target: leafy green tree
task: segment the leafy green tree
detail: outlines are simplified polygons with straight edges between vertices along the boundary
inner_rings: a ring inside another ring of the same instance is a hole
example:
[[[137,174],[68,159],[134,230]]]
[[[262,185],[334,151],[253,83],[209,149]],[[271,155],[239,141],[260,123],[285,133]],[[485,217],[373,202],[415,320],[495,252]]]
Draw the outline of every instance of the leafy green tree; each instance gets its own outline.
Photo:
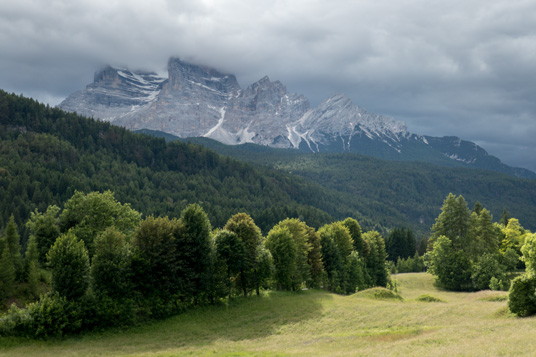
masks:
[[[372,279],[374,285],[386,287],[389,280],[389,276],[386,267],[387,251],[386,253],[385,243],[378,231],[370,231],[363,234],[364,239],[366,240],[371,249],[371,253],[367,262],[367,267],[368,273]]]
[[[287,228],[281,225],[277,225],[269,232],[265,243],[273,258],[275,270],[275,274],[274,278],[279,289],[282,290],[296,291],[299,285],[302,281],[296,262],[298,253],[297,245],[290,232]]]
[[[507,271],[514,271],[520,262],[521,257],[517,253],[514,249],[510,248],[509,248],[503,253],[502,254],[502,263],[505,267]]]
[[[361,227],[358,222],[354,219],[350,217],[341,222],[347,229],[353,241],[354,248],[358,253],[362,257],[366,257],[370,250],[366,241],[363,239]]]
[[[14,292],[16,275],[15,272],[15,268],[13,264],[13,260],[9,249],[4,248],[2,253],[0,257],[0,298],[5,299],[12,296]]]
[[[515,218],[511,218],[506,226],[503,230],[504,238],[502,242],[500,248],[502,252],[506,251],[508,248],[512,248],[517,252],[519,252],[524,240],[525,231],[523,227],[520,225],[519,220]]]
[[[344,263],[339,250],[336,244],[332,234],[330,234],[329,230],[323,228],[319,229],[319,234],[321,241],[322,252],[324,268],[326,275],[326,283],[323,285],[327,287],[329,291],[342,293],[343,289],[341,285],[341,275],[344,271]]]
[[[238,275],[243,269],[245,250],[242,242],[236,233],[225,230],[219,230],[214,236],[216,252],[217,267],[220,267],[224,272],[225,279],[224,280],[224,285],[228,296],[232,296],[232,289],[238,277]]]
[[[21,255],[21,251],[20,238],[15,220],[12,214],[6,226],[5,232],[6,246],[9,249],[11,258],[15,269],[16,280],[20,281],[24,280],[24,276],[23,261]]]
[[[315,229],[311,227],[307,227],[307,240],[309,244],[310,248],[308,255],[308,264],[310,268],[310,275],[311,279],[308,283],[308,287],[315,288],[320,287],[323,273],[324,270],[322,258],[322,250],[320,238]]]
[[[436,240],[430,253],[430,266],[429,271],[436,276],[439,283],[444,287],[449,290],[461,291],[468,290],[472,287],[471,274],[471,265],[469,259],[463,251],[455,248],[451,240],[445,236],[439,236]]]
[[[522,259],[525,263],[526,267],[526,272],[527,274],[536,276],[536,233],[534,234],[527,234],[523,246],[521,247],[521,251],[523,255]]]
[[[70,300],[75,300],[84,296],[89,285],[89,270],[90,268],[89,257],[83,241],[79,240],[71,230],[58,238],[47,254],[48,264],[52,272],[52,279],[51,281],[52,289],[60,295]]]
[[[244,262],[239,276],[240,284],[245,297],[251,290],[256,290],[259,295],[260,281],[257,276],[257,251],[262,247],[262,236],[259,228],[248,214],[244,213],[237,213],[230,218],[223,229],[236,233],[244,247]]]
[[[176,231],[175,238],[177,247],[176,251],[179,268],[177,272],[180,280],[181,292],[185,299],[194,300],[194,304],[208,299],[211,291],[212,273],[212,249],[211,224],[204,210],[197,204],[190,204],[182,211],[180,221],[180,229]]]
[[[26,224],[26,225],[30,232],[30,235],[35,237],[39,254],[39,262],[43,264],[46,262],[46,255],[48,251],[60,234],[58,217],[60,210],[60,208],[54,205],[50,205],[44,213],[40,213],[36,210],[30,214],[30,218]]]
[[[31,295],[36,299],[39,295],[39,271],[40,267],[39,262],[39,255],[38,248],[35,236],[30,236],[25,255],[24,262],[25,280],[28,284],[29,290]]]
[[[313,248],[309,242],[310,238],[311,240],[309,227],[303,222],[297,219],[289,219],[287,218],[276,225],[273,229],[278,228],[286,228],[290,234],[295,246],[295,255],[294,259],[295,271],[292,276],[293,286],[292,290],[296,290],[297,287],[303,283],[309,284],[311,277],[311,267],[309,264],[310,253]],[[275,263],[278,259],[274,256],[274,252],[267,246],[272,254]],[[276,273],[277,271],[277,264],[276,266]]]
[[[102,295],[117,299],[123,298],[131,295],[130,274],[130,252],[125,235],[113,227],[108,227],[94,240],[95,248],[95,254],[92,260],[90,273],[92,286],[93,290],[98,296]]]
[[[256,272],[257,286],[258,286],[264,289],[269,289],[270,287],[269,283],[272,278],[274,274],[274,267],[273,258],[269,250],[267,250],[262,244],[257,250],[257,265]]]
[[[150,216],[141,222],[139,226],[136,230],[132,242],[132,278],[133,288],[138,295],[139,299],[145,300],[152,306],[168,302],[179,297],[180,291],[180,287],[177,275],[178,273],[179,265],[176,252],[177,246],[175,239],[176,231],[180,229],[178,221],[167,218],[157,218]],[[157,312],[164,314],[167,311]]]
[[[122,204],[117,201],[111,191],[105,191],[104,193],[94,192],[87,194],[77,191],[65,204],[64,209],[59,218],[62,233],[72,229],[74,234],[85,242],[91,257],[93,254],[93,240],[108,227],[113,226],[126,235],[131,236],[140,221],[140,214],[131,208],[129,204]]]
[[[495,254],[498,250],[498,246],[499,240],[497,230],[492,221],[492,217],[489,211],[484,208],[480,208],[479,213],[473,212],[470,217],[470,224],[469,243],[466,250],[471,258],[476,259],[484,253]]]
[[[511,312],[521,317],[530,316],[536,314],[536,276],[532,274],[524,274],[512,280],[508,296],[508,306]]]
[[[511,311],[519,316],[525,317],[536,314],[536,234],[526,234],[525,242],[521,248],[523,255],[522,259],[525,263],[526,267],[526,273],[512,280],[509,292],[508,306]],[[517,224],[513,229],[519,231]],[[511,218],[508,225],[512,222]]]
[[[346,293],[349,294],[355,293],[357,290],[361,290],[366,287],[365,282],[364,274],[363,272],[364,268],[364,264],[362,260],[361,260],[357,251],[353,251],[347,261],[347,265],[346,270],[347,270],[348,278],[346,284]]]
[[[492,278],[496,278],[500,282],[505,280],[505,267],[500,264],[497,256],[489,253],[485,253],[485,254],[479,257],[477,261],[473,264],[471,278],[473,282],[473,286],[479,290],[490,289],[490,283]]]
[[[432,240],[434,241],[441,236],[445,236],[449,238],[456,249],[467,249],[467,240],[470,224],[470,213],[465,200],[461,195],[457,197],[451,193],[450,193],[444,201],[440,215],[436,219],[436,221],[432,227]]]

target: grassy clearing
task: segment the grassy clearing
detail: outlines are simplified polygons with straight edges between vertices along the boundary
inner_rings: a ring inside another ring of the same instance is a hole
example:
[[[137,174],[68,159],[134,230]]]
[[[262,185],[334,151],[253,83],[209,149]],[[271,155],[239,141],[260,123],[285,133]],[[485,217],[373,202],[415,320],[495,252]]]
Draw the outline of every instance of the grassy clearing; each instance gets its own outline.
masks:
[[[374,356],[395,355],[424,355],[428,356],[447,355],[532,355],[536,349],[536,318],[517,319],[506,310],[505,293],[488,291],[472,293],[456,293],[441,291],[433,287],[433,276],[422,274],[397,274],[399,293],[403,299],[376,299],[363,292],[349,296],[340,296],[321,291],[307,291],[297,294],[273,292],[258,298],[238,299],[227,306],[200,308],[164,321],[127,330],[94,334],[57,341],[32,341],[0,338],[0,355],[49,356],[94,356],[107,355],[130,356],[168,356],[188,354],[203,355],[360,355]],[[444,303],[430,303],[419,301],[418,297],[426,294],[440,300]]]

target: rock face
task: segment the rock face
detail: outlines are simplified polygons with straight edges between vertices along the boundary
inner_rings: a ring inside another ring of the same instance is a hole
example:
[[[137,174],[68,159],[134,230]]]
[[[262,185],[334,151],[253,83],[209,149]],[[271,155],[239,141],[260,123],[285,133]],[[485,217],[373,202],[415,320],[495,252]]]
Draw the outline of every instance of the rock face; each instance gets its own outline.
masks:
[[[288,93],[283,84],[265,77],[243,90],[239,85],[234,75],[221,73],[214,69],[184,62],[177,58],[171,58],[168,63],[168,78],[160,78],[155,74],[108,67],[95,74],[94,82],[82,90],[74,93],[64,100],[59,107],[82,115],[101,119],[132,130],[147,129],[165,132],[180,137],[207,137],[229,145],[252,143],[281,148],[293,148],[311,152],[351,152],[370,155],[386,159],[401,160],[420,160],[445,165],[469,166],[502,172],[517,176],[536,178],[536,174],[528,170],[508,167],[477,145],[454,137],[436,138],[409,133],[404,122],[369,112],[353,104],[351,100],[341,95],[332,96],[315,108],[311,108],[308,99],[301,95]]]

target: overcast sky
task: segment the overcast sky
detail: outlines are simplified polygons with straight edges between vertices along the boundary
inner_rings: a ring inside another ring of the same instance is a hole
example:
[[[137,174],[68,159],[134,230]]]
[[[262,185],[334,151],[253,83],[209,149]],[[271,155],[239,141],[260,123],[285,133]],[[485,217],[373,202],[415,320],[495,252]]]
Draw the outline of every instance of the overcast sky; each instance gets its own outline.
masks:
[[[410,132],[436,136],[454,135],[475,142],[507,164],[536,170],[536,0],[344,0],[316,1],[294,0],[278,1],[188,0],[184,1],[146,0],[0,0],[0,88],[56,105],[73,92],[92,82],[94,73],[106,64],[154,71],[165,75],[168,57],[173,56],[235,74],[241,86],[245,87],[266,75],[285,84],[289,91],[304,94],[314,106],[333,94],[343,93],[366,110],[405,121]]]

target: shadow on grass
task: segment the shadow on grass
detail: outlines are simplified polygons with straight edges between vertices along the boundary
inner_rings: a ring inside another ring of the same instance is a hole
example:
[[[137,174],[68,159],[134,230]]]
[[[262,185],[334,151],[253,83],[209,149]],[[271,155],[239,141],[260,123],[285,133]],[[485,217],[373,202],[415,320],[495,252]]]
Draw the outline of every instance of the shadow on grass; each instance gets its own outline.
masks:
[[[150,351],[159,351],[178,348],[187,350],[225,341],[234,342],[261,338],[280,333],[280,329],[286,326],[303,323],[321,316],[325,302],[332,300],[333,296],[327,292],[319,290],[310,290],[295,293],[277,292],[268,292],[259,297],[255,296],[247,298],[236,298],[224,305],[201,307],[186,311],[182,314],[160,321],[120,331],[108,331],[69,338],[62,342],[58,341],[59,345],[68,345],[83,353],[87,348],[93,354],[101,354],[95,348],[111,353],[119,351],[126,354]]]

